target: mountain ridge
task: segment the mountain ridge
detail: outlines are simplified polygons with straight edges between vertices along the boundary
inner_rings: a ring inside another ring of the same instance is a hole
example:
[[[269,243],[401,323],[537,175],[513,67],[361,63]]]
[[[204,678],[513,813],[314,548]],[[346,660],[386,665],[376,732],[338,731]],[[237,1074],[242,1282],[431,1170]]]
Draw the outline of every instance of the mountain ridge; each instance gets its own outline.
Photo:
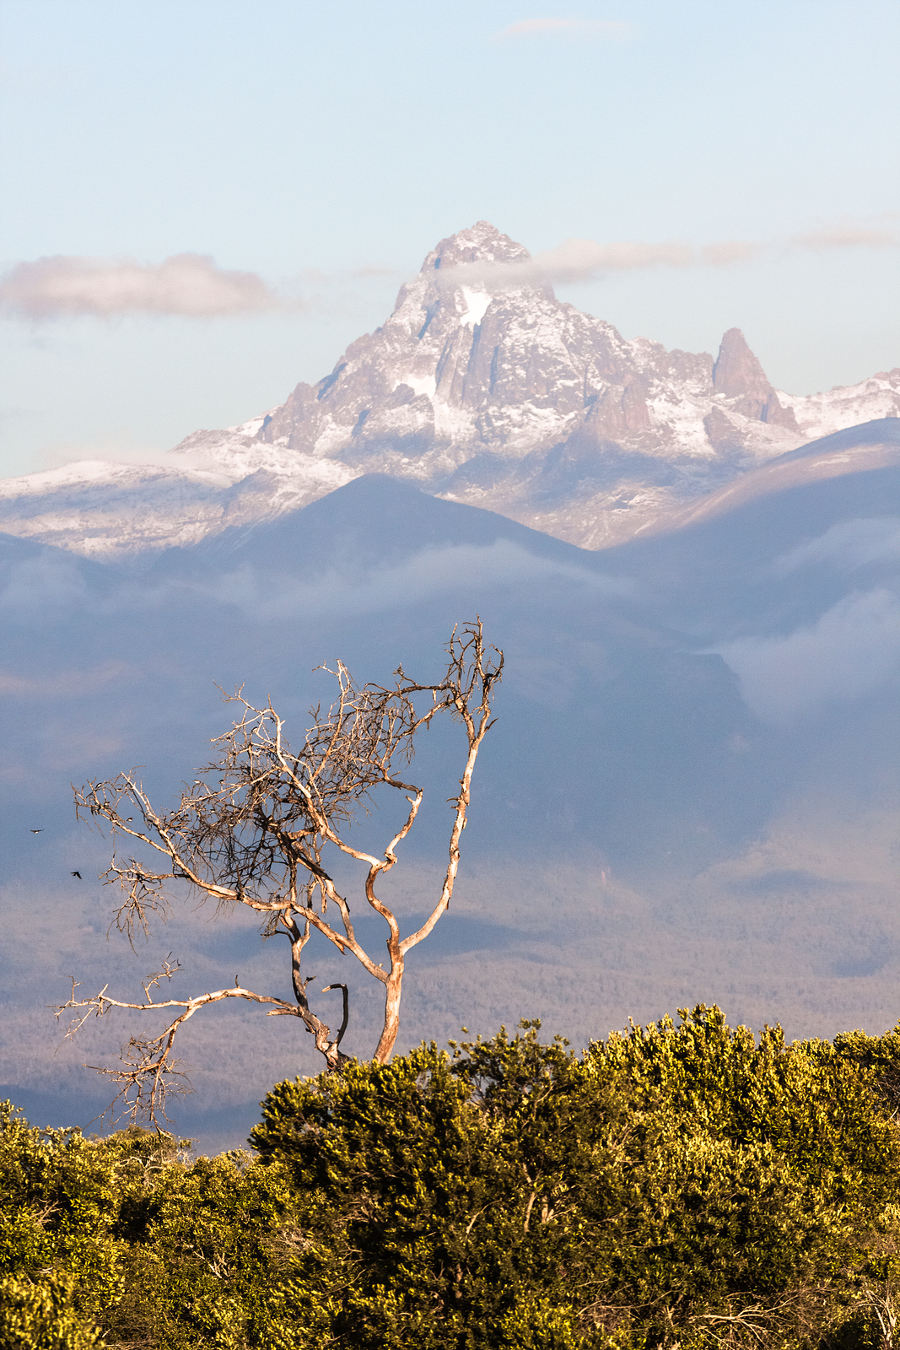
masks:
[[[437,499],[412,482],[364,475],[302,509],[208,537],[196,545],[102,563],[20,538],[1,538],[5,734],[0,803],[4,825],[5,993],[14,1021],[6,1079],[89,1103],[82,1061],[101,1062],[102,1027],[88,1044],[58,1043],[44,1005],[70,997],[69,970],[88,985],[124,993],[170,952],[195,954],[180,990],[219,987],[237,971],[253,988],[270,982],[280,954],[236,926],[187,911],[136,956],[103,942],[108,901],[97,877],[109,863],[109,841],[73,821],[71,785],[136,765],[152,801],[172,803],[234,715],[216,693],[240,688],[261,707],[271,698],[295,743],[330,683],[321,663],[341,659],[357,677],[387,682],[399,661],[411,672],[440,670],[442,646],[455,623],[480,613],[489,639],[507,652],[497,723],[479,763],[454,914],[476,948],[466,955],[452,931],[439,924],[409,1002],[407,1028],[441,1042],[457,1034],[461,1006],[469,1026],[513,1025],[539,1002],[553,1029],[577,1042],[602,1025],[713,997],[747,1022],[774,1012],[795,1036],[842,1025],[892,1024],[900,966],[896,834],[900,784],[900,561],[899,464],[785,485],[677,530],[647,534],[605,551],[583,550],[482,509]],[[314,1070],[311,1039],[259,1019],[240,1023],[241,1056],[223,1071],[214,1054],[218,1027],[197,1021],[193,1053],[210,1108],[237,1115],[276,1078]],[[395,873],[404,915],[420,913],[423,890],[446,866],[446,801],[458,786],[458,726],[430,732],[417,752],[415,780],[432,785]],[[185,1107],[177,1121],[187,1134],[211,1128]],[[348,969],[355,1009],[365,1018],[365,992]],[[61,958],[47,968],[46,925],[51,925]]]
[[[192,544],[209,534],[305,506],[362,474],[383,473],[413,482],[435,496],[483,507],[582,547],[603,548],[675,519],[697,500],[813,439],[856,424],[900,416],[900,368],[825,394],[799,397],[775,390],[737,327],[725,332],[716,355],[669,350],[647,338],[626,339],[610,324],[559,300],[526,249],[484,220],[439,242],[415,276],[401,287],[394,310],[378,329],[355,340],[318,384],[299,383],[280,406],[232,428],[192,433],[170,452],[164,465],[131,466],[93,461],[0,484],[0,529],[101,557]]]

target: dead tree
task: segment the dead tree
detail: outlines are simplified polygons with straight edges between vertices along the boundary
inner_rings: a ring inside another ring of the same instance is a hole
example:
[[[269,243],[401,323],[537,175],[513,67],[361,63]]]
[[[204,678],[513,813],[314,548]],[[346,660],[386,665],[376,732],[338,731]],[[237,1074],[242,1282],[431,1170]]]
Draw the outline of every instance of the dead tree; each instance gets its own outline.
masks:
[[[118,1066],[101,1069],[117,1082],[116,1103],[131,1117],[165,1118],[164,1097],[180,1080],[172,1052],[179,1031],[198,1009],[233,998],[268,1005],[268,1015],[299,1016],[331,1070],[339,1069],[347,1057],[340,1047],[348,1022],[347,984],[325,985],[342,991],[342,1018],[336,1033],[311,1007],[302,963],[305,946],[316,931],[343,955],[349,953],[384,990],[384,1019],[372,1057],[386,1062],[397,1038],[406,953],[429,935],[449,905],[456,879],[476,757],[492,721],[493,688],[502,675],[503,653],[485,644],[480,619],[453,630],[446,648],[446,670],[436,683],[418,683],[399,668],[391,685],[356,685],[342,663],[332,671],[338,696],[327,710],[315,706],[302,747],[292,750],[273,704],[256,708],[240,690],[227,698],[240,712],[231,729],[212,742],[218,753],[169,812],[157,812],[133,771],[75,789],[76,813],[109,824],[115,853],[103,880],[120,885],[124,895],[112,923],[131,940],[170,908],[172,882],[222,906],[245,906],[261,920],[263,935],[289,937],[294,1002],[235,985],[184,999],[159,998],[160,984],[179,968],[170,962],[144,983],[143,998],[131,1002],[110,997],[107,986],[93,997],[81,998],[74,980],[71,998],[56,1014],[73,1013],[67,1036],[90,1019],[120,1008],[168,1014],[172,1019],[159,1035],[131,1039]],[[467,747],[457,795],[452,796],[448,862],[425,922],[404,936],[396,915],[379,895],[379,880],[396,865],[397,851],[416,821],[425,791],[408,778],[417,734],[444,714],[462,725]],[[387,965],[373,959],[356,934],[349,901],[335,881],[335,864],[341,857],[359,865],[364,901],[386,924]],[[362,811],[385,806],[385,796],[396,801],[389,838],[381,854],[357,847],[351,827]],[[124,840],[140,842],[145,858],[120,858],[115,848]]]

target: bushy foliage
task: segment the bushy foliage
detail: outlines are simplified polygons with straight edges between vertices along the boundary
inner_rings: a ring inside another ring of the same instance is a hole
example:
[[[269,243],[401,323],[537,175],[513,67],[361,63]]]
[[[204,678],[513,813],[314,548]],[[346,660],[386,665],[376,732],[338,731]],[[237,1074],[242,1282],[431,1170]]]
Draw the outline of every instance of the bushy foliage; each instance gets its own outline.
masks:
[[[896,1080],[900,1080],[900,1029],[879,1039],[852,1032],[831,1042],[786,1043],[780,1029],[729,1028],[719,1009],[702,1007],[644,1028],[634,1026],[576,1055],[561,1041],[542,1042],[537,1023],[442,1051],[430,1044],[385,1064],[351,1063],[340,1073],[276,1085],[251,1140],[257,1151],[188,1161],[171,1138],[132,1129],[105,1140],[31,1128],[6,1106],[0,1115],[0,1342],[17,1350],[94,1350],[143,1346],[169,1350],[319,1350],[641,1350],[733,1346],[870,1350],[890,1345],[900,1318],[900,1138],[894,1118]]]
[[[770,1345],[795,1345],[846,1315],[872,1266],[873,1238],[900,1181],[898,1134],[876,1091],[878,1069],[823,1043],[786,1046],[779,1028],[766,1029],[757,1041],[746,1028],[729,1029],[720,1010],[699,1007],[676,1024],[670,1019],[594,1044],[579,1058],[559,1043],[541,1045],[536,1027],[455,1048],[450,1057],[431,1045],[387,1066],[358,1065],[346,1076],[281,1084],[268,1096],[253,1142],[262,1155],[288,1165],[306,1224],[321,1242],[316,1260],[302,1262],[304,1287],[328,1305],[338,1345],[369,1347],[569,1346],[715,1343],[742,1330]]]
[[[8,1102],[0,1106],[0,1273],[6,1276],[0,1298],[8,1345],[31,1346],[29,1326],[42,1328],[33,1345],[79,1346],[100,1343],[90,1338],[95,1320],[120,1299],[124,1290],[123,1260],[128,1244],[115,1231],[121,1197],[137,1180],[132,1169],[120,1167],[122,1144],[90,1141],[74,1130],[35,1130],[15,1114]]]
[[[98,1328],[83,1316],[75,1305],[77,1297],[77,1280],[72,1276],[61,1276],[52,1272],[42,1272],[40,1280],[10,1276],[0,1279],[0,1344],[7,1350],[102,1350],[105,1345]]]
[[[132,1128],[105,1139],[86,1139],[78,1131],[40,1130],[29,1126],[5,1103],[0,1113],[0,1345],[23,1350],[82,1350],[103,1346],[174,1350],[266,1346],[272,1302],[280,1303],[278,1263],[288,1249],[292,1201],[281,1170],[238,1153],[187,1163],[172,1137]],[[284,1340],[284,1350],[307,1350],[306,1338]]]

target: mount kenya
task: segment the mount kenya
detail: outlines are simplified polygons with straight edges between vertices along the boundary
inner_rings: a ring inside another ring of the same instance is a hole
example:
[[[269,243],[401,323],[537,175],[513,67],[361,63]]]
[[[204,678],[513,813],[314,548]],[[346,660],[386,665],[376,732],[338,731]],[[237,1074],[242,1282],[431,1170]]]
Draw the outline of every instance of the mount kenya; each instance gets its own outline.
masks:
[[[829,1035],[856,1025],[882,1031],[900,1018],[900,816],[900,369],[815,396],[775,391],[736,327],[712,355],[668,351],[559,302],[524,248],[482,221],[437,245],[380,329],[355,341],[318,385],[299,384],[280,407],[226,431],[196,431],[154,467],[88,461],[0,483],[0,687],[4,719],[0,791],[3,1012],[7,1031],[0,1087],[39,1121],[85,1122],[106,1100],[82,1064],[109,1061],[128,1031],[105,1022],[64,1043],[47,1005],[66,1001],[75,978],[128,996],[170,951],[185,961],[177,989],[193,993],[233,982],[289,993],[283,951],[231,917],[186,909],[133,955],[106,934],[112,897],[96,879],[109,861],[109,841],[73,819],[71,785],[137,765],[153,799],[172,804],[230,720],[215,686],[275,703],[299,739],[308,707],[330,693],[320,665],[342,658],[361,681],[436,670],[453,623],[478,615],[507,660],[493,727],[478,765],[452,911],[410,961],[400,1037],[406,1046],[537,1017],[575,1042],[700,1001],[721,1003],[732,1021],[782,1020],[790,1035]],[[279,1078],[316,1070],[315,1054],[285,1021],[248,1015],[195,1020],[189,1050],[195,1089],[174,1122],[212,1148],[241,1143],[263,1093]],[[424,911],[446,850],[446,804],[459,777],[459,748],[450,731],[427,738],[416,765],[427,799],[395,873],[395,900],[411,922]],[[351,983],[350,1050],[365,1054],[368,992],[322,951],[319,980]]]
[[[688,504],[803,445],[854,425],[900,415],[900,369],[876,374],[861,384],[809,397],[775,391],[737,328],[725,333],[716,356],[668,350],[647,339],[624,340],[613,326],[558,301],[536,273],[526,250],[484,221],[441,242],[426,258],[417,277],[401,289],[394,311],[380,329],[355,341],[318,385],[299,384],[281,406],[236,428],[191,433],[173,452],[166,467],[142,468],[91,461],[6,482],[0,486],[0,530],[100,557],[194,542],[208,534],[304,506],[363,473],[379,472],[411,481],[432,495],[495,511],[585,548],[600,548],[671,524]]]

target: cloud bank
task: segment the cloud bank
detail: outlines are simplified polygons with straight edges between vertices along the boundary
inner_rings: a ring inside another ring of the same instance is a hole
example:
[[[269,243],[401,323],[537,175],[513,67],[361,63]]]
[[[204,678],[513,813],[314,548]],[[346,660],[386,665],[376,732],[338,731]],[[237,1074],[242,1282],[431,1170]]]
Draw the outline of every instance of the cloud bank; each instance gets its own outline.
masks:
[[[872,518],[857,518],[831,526],[823,535],[805,541],[774,561],[773,570],[776,575],[783,576],[805,567],[829,564],[844,570],[852,570],[880,563],[900,563],[900,516]]]
[[[453,544],[424,548],[401,563],[373,568],[364,580],[329,570],[320,574],[312,588],[307,579],[283,578],[275,593],[252,565],[243,564],[236,570],[218,575],[206,591],[216,603],[235,607],[255,619],[305,621],[339,615],[343,618],[396,610],[399,605],[424,602],[449,592],[471,592],[470,606],[476,606],[486,577],[490,577],[492,585],[514,588],[552,576],[565,579],[570,586],[583,585],[592,592],[617,597],[633,593],[631,580],[610,577],[566,563],[547,560],[508,540],[498,540],[489,544]]]
[[[180,253],[155,264],[145,264],[130,260],[107,260],[68,256],[53,256],[20,263],[0,278],[0,312],[36,319],[76,316],[110,317],[129,314],[150,314],[205,318],[252,313],[274,308],[280,303],[262,279],[254,273],[219,268],[211,257],[192,253]]]
[[[782,636],[740,638],[717,649],[739,679],[744,698],[753,711],[766,722],[783,726],[800,718],[817,716],[830,706],[872,694],[900,674],[900,603],[891,592],[883,588],[850,594],[824,613],[816,623]]]

